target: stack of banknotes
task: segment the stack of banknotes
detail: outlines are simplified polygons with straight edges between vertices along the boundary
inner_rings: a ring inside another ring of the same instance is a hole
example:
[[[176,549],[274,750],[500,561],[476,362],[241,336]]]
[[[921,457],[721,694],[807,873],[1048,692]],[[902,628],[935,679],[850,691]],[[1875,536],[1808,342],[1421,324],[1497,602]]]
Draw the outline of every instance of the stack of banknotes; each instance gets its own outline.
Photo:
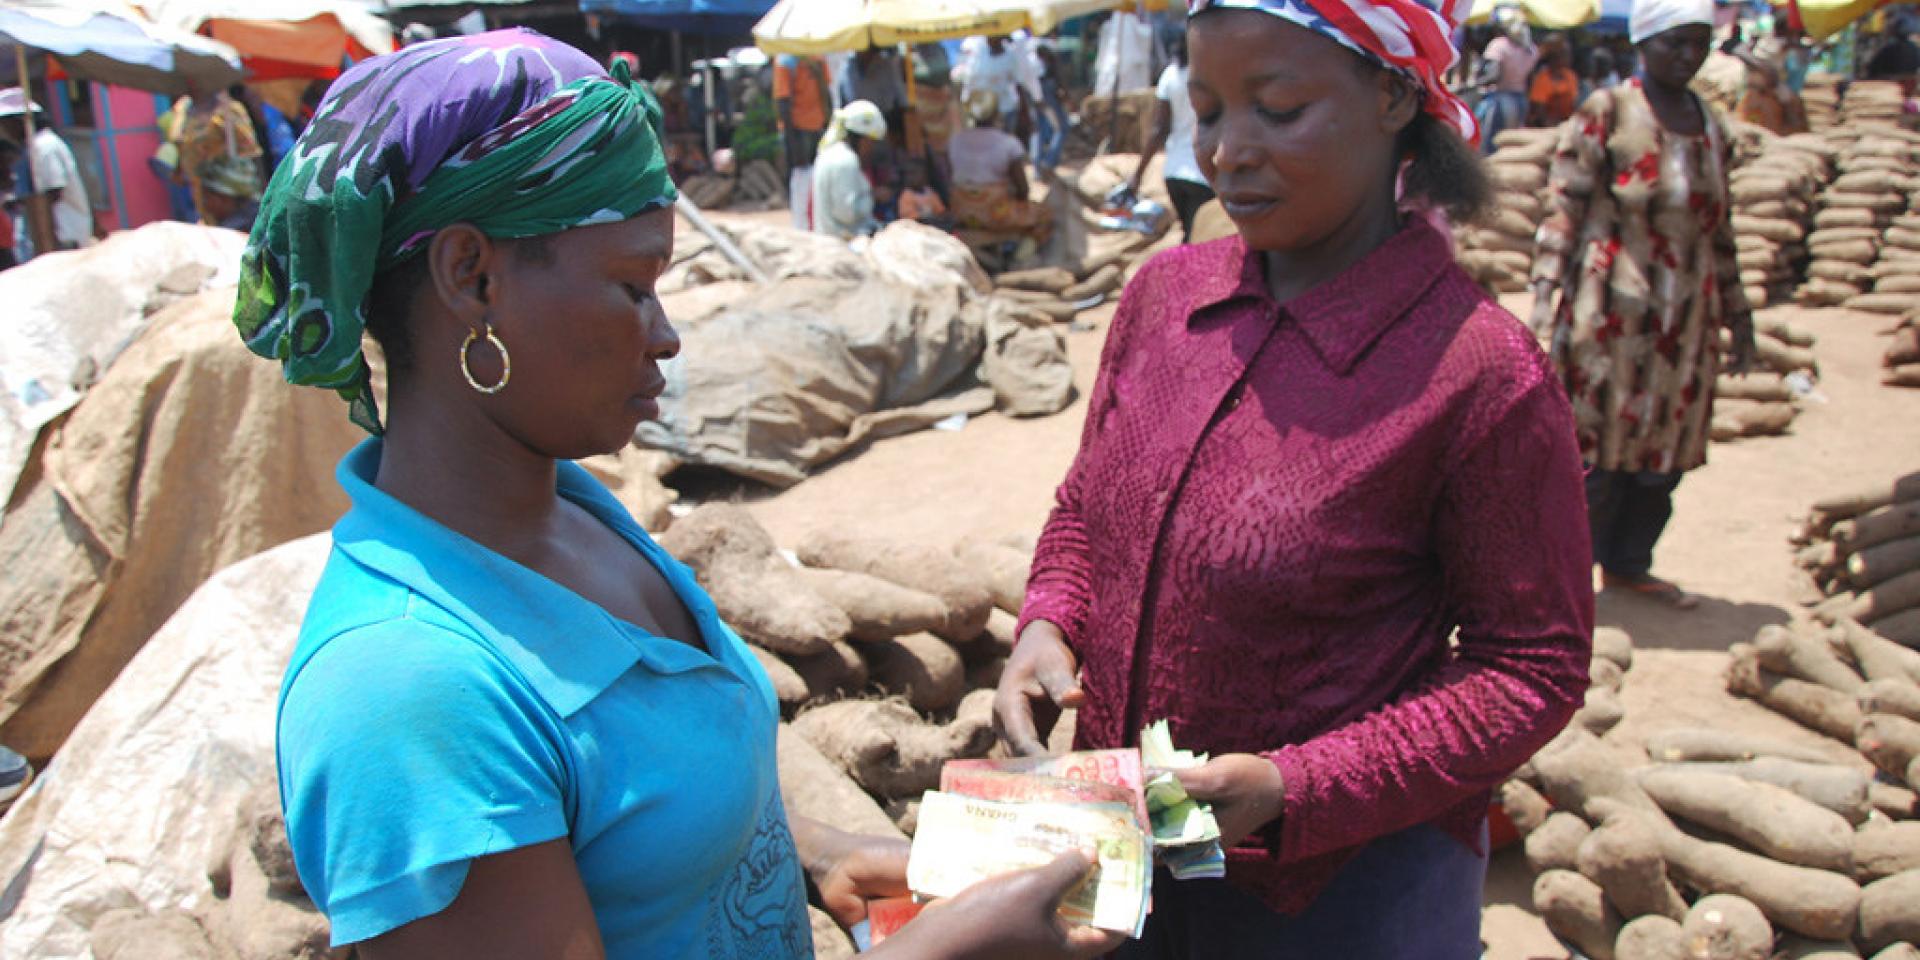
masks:
[[[1174,748],[1164,720],[1144,730],[1140,748],[1075,752],[1058,757],[951,761],[944,766],[939,790],[927,792],[922,801],[908,866],[908,884],[918,899],[950,897],[989,877],[1041,865],[1070,850],[1094,851],[1097,863],[1086,881],[1066,898],[1059,911],[1069,921],[1139,937],[1151,907],[1151,882],[1156,855],[1178,879],[1223,876],[1225,863],[1212,811],[1187,795],[1173,772],[1205,762],[1205,756]]]

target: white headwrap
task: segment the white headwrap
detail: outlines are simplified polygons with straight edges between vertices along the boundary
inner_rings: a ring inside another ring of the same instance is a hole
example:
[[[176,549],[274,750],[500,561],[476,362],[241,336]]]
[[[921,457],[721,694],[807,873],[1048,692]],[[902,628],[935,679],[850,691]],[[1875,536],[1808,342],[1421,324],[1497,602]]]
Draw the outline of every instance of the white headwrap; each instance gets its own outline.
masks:
[[[865,100],[856,100],[836,111],[820,143],[822,149],[845,140],[848,133],[876,140],[885,138],[887,134],[887,121],[875,104]]]
[[[1637,44],[1674,28],[1697,24],[1714,25],[1715,11],[1713,0],[1635,0],[1630,18],[1629,33],[1631,42]]]

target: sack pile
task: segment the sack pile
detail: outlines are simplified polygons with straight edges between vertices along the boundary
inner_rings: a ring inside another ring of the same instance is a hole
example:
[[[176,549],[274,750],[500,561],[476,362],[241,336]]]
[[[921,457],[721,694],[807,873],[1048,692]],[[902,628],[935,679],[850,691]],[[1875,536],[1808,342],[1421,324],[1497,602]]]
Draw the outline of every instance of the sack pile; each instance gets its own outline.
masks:
[[[1816,134],[1826,131],[1839,123],[1840,90],[1839,85],[1842,78],[1836,74],[1809,74],[1801,93],[1802,102],[1806,111],[1810,131]]]
[[[1909,312],[1893,332],[1891,341],[1883,358],[1885,371],[1882,382],[1891,386],[1920,387],[1920,312]]]
[[[1716,382],[1711,436],[1714,441],[1727,442],[1745,438],[1784,434],[1797,416],[1799,393],[1804,391],[1819,372],[1813,349],[1815,337],[1777,317],[1755,316],[1755,369],[1743,378],[1722,374]],[[1795,380],[1805,381],[1797,391]]]
[[[1838,177],[1824,191],[1808,243],[1813,262],[1797,297],[1804,306],[1842,306],[1884,312],[1887,301],[1876,288],[1887,231],[1907,210],[1912,193],[1920,184],[1920,138],[1895,128],[1847,125],[1831,130],[1824,136],[1839,147],[1837,158]],[[1910,237],[1904,230],[1893,237],[1904,246],[1919,237]],[[1891,259],[1904,260],[1910,257],[1897,254]]]
[[[1749,304],[1756,310],[1783,299],[1798,281],[1807,259],[1806,238],[1811,228],[1817,197],[1831,174],[1836,151],[1816,137],[1779,137],[1755,125],[1733,122],[1736,167],[1731,175],[1733,216],[1741,278]]]
[[[1463,227],[1456,232],[1459,264],[1478,282],[1495,293],[1519,292],[1528,288],[1538,227],[1548,212],[1546,194],[1549,166],[1558,143],[1559,128],[1506,130],[1495,136],[1496,150],[1487,160],[1497,199],[1491,214],[1480,224]]]

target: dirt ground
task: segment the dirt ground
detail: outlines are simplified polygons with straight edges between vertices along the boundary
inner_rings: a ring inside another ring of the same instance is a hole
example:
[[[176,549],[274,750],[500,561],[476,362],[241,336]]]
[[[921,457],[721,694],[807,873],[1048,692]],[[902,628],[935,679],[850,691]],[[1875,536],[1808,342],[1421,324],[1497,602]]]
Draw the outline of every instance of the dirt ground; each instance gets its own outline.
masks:
[[[1675,517],[1656,554],[1656,569],[1702,597],[1700,609],[1682,614],[1635,597],[1600,596],[1599,623],[1622,627],[1634,637],[1639,652],[1624,689],[1627,719],[1610,737],[1635,743],[1664,726],[1712,724],[1820,744],[1824,740],[1757,706],[1728,697],[1722,686],[1723,651],[1765,625],[1803,616],[1787,539],[1797,514],[1823,493],[1920,469],[1920,392],[1880,386],[1877,379],[1886,319],[1837,310],[1769,309],[1815,334],[1822,381],[1788,436],[1714,445],[1708,466],[1690,475],[1678,490]],[[945,543],[967,535],[1036,534],[1046,519],[1055,487],[1071,463],[1112,305],[1084,314],[1095,329],[1067,334],[1080,399],[1060,415],[1020,421],[993,413],[975,418],[958,432],[928,431],[874,443],[834,462],[797,487],[779,492],[709,479],[686,490],[691,499],[726,498],[744,501],[781,544],[791,544],[813,529],[868,530],[899,538]],[[1486,889],[1483,929],[1490,960],[1540,960],[1570,957],[1529,908],[1531,880],[1517,847],[1495,853]],[[1525,317],[1526,297],[1509,298],[1506,306]],[[1833,745],[1836,758],[1858,762],[1858,756]]]

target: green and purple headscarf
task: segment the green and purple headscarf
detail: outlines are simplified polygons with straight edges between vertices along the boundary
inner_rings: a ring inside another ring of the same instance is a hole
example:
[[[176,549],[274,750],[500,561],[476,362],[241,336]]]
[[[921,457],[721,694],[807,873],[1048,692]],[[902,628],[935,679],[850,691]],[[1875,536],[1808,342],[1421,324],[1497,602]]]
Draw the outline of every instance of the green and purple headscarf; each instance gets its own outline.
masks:
[[[633,82],[623,62],[610,75],[583,52],[530,31],[507,30],[419,44],[354,66],[337,80],[268,186],[243,261],[234,322],[250,350],[282,363],[288,382],[333,389],[349,402],[352,420],[375,435],[382,431],[362,347],[367,296],[377,275],[420,253],[439,229],[466,222],[492,237],[521,238],[621,220],[671,204],[675,196],[661,144],[659,107],[644,85]]]

